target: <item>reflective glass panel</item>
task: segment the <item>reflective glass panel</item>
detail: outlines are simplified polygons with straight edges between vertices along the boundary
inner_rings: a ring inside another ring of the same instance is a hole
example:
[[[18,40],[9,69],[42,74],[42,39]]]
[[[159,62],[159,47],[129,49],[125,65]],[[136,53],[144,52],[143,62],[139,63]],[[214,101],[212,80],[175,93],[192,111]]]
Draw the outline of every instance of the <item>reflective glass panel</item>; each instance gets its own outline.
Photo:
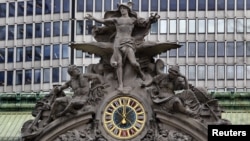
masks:
[[[239,57],[243,57],[244,55],[244,42],[242,41],[243,42],[238,41],[240,42],[236,42],[236,56]]]
[[[59,68],[53,68],[52,73],[52,82],[59,82]]]
[[[95,0],[95,11],[99,11],[97,12],[102,11],[102,0]]]
[[[189,33],[195,33],[196,31],[196,24],[195,20],[189,20]]]
[[[77,21],[76,26],[76,34],[78,35],[82,35],[83,33],[83,21]]]
[[[198,45],[198,57],[205,57],[205,43],[203,42],[199,42]]]
[[[59,21],[57,22],[53,22],[53,36],[59,36],[60,34],[60,22]]]
[[[39,69],[35,69],[34,72],[34,83],[37,84],[41,82],[41,70]]]
[[[195,66],[188,66],[188,79],[191,80],[195,80],[196,76],[195,73],[196,75]]]
[[[197,76],[198,74],[198,79],[202,80],[205,79],[205,66],[198,66],[197,74],[198,72]]]
[[[218,19],[218,25],[217,30],[218,28],[217,32],[220,33],[224,33],[225,31],[225,24],[224,19]]]
[[[214,24],[215,26],[214,21],[213,19],[209,19],[208,22],[208,33],[214,33],[215,31],[215,27]]]
[[[35,46],[35,51],[34,58],[35,56],[35,61],[41,61],[41,46]]]
[[[170,6],[170,11],[176,11],[177,9],[177,0],[169,0]]]
[[[42,0],[36,0],[36,8],[35,6],[36,10],[36,15],[38,15],[42,14],[42,9],[43,3],[42,5]]]
[[[198,20],[199,28],[198,32],[201,33],[205,33],[205,20]]]
[[[226,45],[227,53],[227,57],[234,57],[235,50],[234,46],[234,42],[227,42],[227,47]]]
[[[158,11],[158,0],[152,0],[154,1],[151,0],[151,11]]]
[[[63,12],[69,12],[70,2],[70,0],[63,0]]]
[[[42,24],[40,23],[36,23],[35,26],[35,36],[36,38],[41,37],[42,31]]]
[[[89,12],[93,11],[93,0],[86,0],[86,11]]]
[[[167,20],[160,20],[160,33],[167,33]]]
[[[227,66],[227,79],[234,79],[235,78],[234,71],[235,73],[234,66]]]
[[[50,60],[50,45],[45,45],[44,48],[44,54],[43,59],[46,60]]]
[[[33,34],[31,33],[33,33],[32,24],[26,24],[26,38],[32,38]]]
[[[179,10],[182,11],[186,11],[187,3],[187,1],[185,0],[179,0]]]
[[[45,14],[50,14],[51,12],[51,2],[53,1],[49,0],[45,0],[45,4],[44,9]]]
[[[60,9],[61,1],[62,0],[54,0],[54,13],[60,13],[61,7]]]
[[[210,79],[214,80],[215,76],[215,70],[214,66],[207,66],[207,79],[210,80]]]
[[[186,33],[186,20],[179,20],[179,33]]]
[[[176,33],[177,28],[176,25],[176,20],[170,20],[170,26],[169,30],[170,32],[168,33]]]
[[[0,63],[4,63],[5,61],[5,48],[0,48]]]
[[[7,85],[13,85],[13,71],[7,71]]]
[[[215,0],[208,0],[208,10],[215,10]]]
[[[33,15],[33,1],[27,1],[27,5],[26,14],[28,16]]]
[[[244,79],[244,66],[237,66],[236,69],[237,72],[236,73],[237,76],[235,77],[238,79]]]
[[[44,22],[44,37],[50,37],[51,35],[51,23],[50,22],[46,22],[45,24]]]
[[[69,22],[67,21],[63,21],[62,24],[62,35],[65,36],[69,35]]]
[[[25,70],[25,84],[31,84],[32,78],[32,70]]]
[[[14,33],[15,35],[14,29],[14,25],[9,25],[8,28],[8,40],[13,40],[14,38]]]
[[[68,58],[69,56],[69,46],[67,44],[63,44],[62,47],[62,58]]]
[[[15,15],[15,2],[11,2],[10,4],[9,2],[9,17],[14,17]]]
[[[234,0],[227,0],[227,10],[234,10],[234,6],[235,6]]]
[[[225,55],[225,43],[223,42],[218,42],[217,45],[217,56],[220,57],[224,57]]]
[[[188,44],[188,48],[189,52],[188,50],[189,56],[190,57],[195,57],[196,55],[196,46],[195,42],[189,42]]]
[[[12,48],[8,48],[8,52],[7,57],[8,60],[7,61],[8,63],[13,62],[14,54],[14,49]]]
[[[60,48],[59,44],[55,44],[57,45],[53,45],[53,59],[59,59],[60,55],[59,46]]]
[[[16,85],[21,85],[22,83],[23,78],[22,74],[23,74],[22,70],[16,70]]]
[[[241,33],[244,32],[244,19],[237,19],[237,32]]]
[[[16,62],[22,62],[23,60],[23,47],[17,47],[16,50]]]
[[[18,9],[17,13],[18,11],[17,15],[20,16],[24,16],[24,2],[18,2]]]
[[[6,3],[0,3],[0,17],[6,17]]]
[[[26,47],[25,52],[26,52],[25,57],[25,61],[32,61],[32,47]]]
[[[225,8],[225,0],[217,0],[217,9],[220,10],[224,10]]]
[[[196,0],[189,0],[189,11],[195,11],[196,9]]]
[[[50,69],[46,68],[48,69],[43,69],[43,82],[45,83],[49,83],[50,81]]]
[[[238,0],[236,1],[237,3],[237,10],[244,10],[244,0]]]
[[[178,49],[178,53],[179,57],[186,57],[186,43],[178,43],[182,46],[179,48]]]
[[[167,5],[168,7],[167,3],[168,5],[168,0],[160,0],[160,11],[167,11]]]
[[[207,56],[210,57],[214,57],[215,55],[215,43],[213,42],[208,42],[207,45]]]
[[[218,71],[217,74],[217,78],[220,79],[225,79],[225,67],[223,66],[218,66],[217,71]]]
[[[17,25],[17,39],[23,39],[24,29],[24,25],[22,23],[21,25]]]
[[[150,0],[142,0],[141,5],[141,10],[144,11],[148,11],[149,1]]]
[[[230,33],[234,33],[234,28],[235,30],[234,23],[234,19],[228,19],[227,22],[227,32]]]

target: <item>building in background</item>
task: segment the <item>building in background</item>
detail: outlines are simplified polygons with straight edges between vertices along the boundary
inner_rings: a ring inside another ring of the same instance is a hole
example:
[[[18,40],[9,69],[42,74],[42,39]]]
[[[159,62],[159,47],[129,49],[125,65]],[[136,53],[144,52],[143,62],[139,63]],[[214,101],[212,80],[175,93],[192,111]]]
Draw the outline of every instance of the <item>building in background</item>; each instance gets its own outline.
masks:
[[[91,31],[93,25],[102,26],[98,23],[95,23],[82,18],[88,13],[101,18],[107,10],[117,9],[117,3],[130,1],[128,0],[17,0],[0,0],[0,93],[23,92],[32,92],[49,91],[53,86],[53,84],[61,84],[68,80],[67,67],[70,64],[76,64],[84,73],[86,66],[92,63],[96,63],[101,59],[94,55],[71,49],[69,46],[73,43],[90,42],[94,41]],[[155,57],[164,59],[166,70],[172,65],[178,64],[182,73],[188,78],[189,82],[196,86],[201,86],[213,91],[250,91],[250,4],[250,0],[130,0],[134,3],[133,8],[141,17],[147,17],[152,13],[158,13],[161,17],[159,21],[152,25],[151,32],[145,39],[147,40],[163,42],[174,42],[182,45],[182,47],[157,56]]]

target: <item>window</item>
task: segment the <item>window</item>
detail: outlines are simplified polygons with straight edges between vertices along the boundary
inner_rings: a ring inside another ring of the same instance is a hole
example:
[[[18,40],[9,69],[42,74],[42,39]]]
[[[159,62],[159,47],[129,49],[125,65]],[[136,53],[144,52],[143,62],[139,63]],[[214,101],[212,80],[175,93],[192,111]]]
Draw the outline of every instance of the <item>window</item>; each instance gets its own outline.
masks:
[[[88,12],[92,12],[93,10],[93,0],[86,0],[86,11]],[[115,4],[117,4],[116,2]]]
[[[176,57],[177,55],[177,49],[171,49],[169,52],[169,57]]]
[[[4,26],[0,26],[0,40],[5,40],[6,38],[6,32],[5,34],[6,30],[6,27]]]
[[[170,20],[170,29],[169,27],[170,33],[176,33],[177,29],[176,28],[176,20]]]
[[[234,57],[235,50],[234,49],[234,42],[227,42],[227,47],[226,45],[227,53],[227,57]]]
[[[234,10],[234,5],[235,7],[234,1],[235,0],[227,0],[227,10]]]
[[[111,10],[111,0],[105,0],[104,7],[104,11],[108,11]]]
[[[198,0],[198,10],[204,11],[206,8],[206,0]]]
[[[217,45],[217,56],[220,57],[224,57],[225,55],[225,43],[223,42],[218,42]]]
[[[26,15],[29,16],[33,15],[33,1],[27,1],[27,6]]]
[[[41,15],[42,13],[42,7],[43,3],[42,5],[42,0],[37,0],[35,1],[36,3],[36,15]]]
[[[9,25],[8,28],[8,40],[13,40],[14,38],[14,33],[15,35],[14,30],[14,25]]]
[[[77,0],[77,12],[83,12],[84,10],[84,0]]]
[[[247,23],[246,30],[249,34],[250,30],[250,19],[247,19],[246,25]]]
[[[156,22],[152,24],[151,25],[150,33],[154,34],[158,33],[158,22]]]
[[[225,31],[224,32],[225,28],[224,26],[225,24],[224,19],[218,19],[218,23],[217,32],[220,33],[224,33]]]
[[[247,73],[247,79],[250,79],[250,66],[247,66],[246,72],[247,70],[246,75]]]
[[[197,75],[199,76],[197,76],[199,80],[204,80],[205,78],[205,66],[198,66],[197,74],[198,73]]]
[[[8,61],[7,59],[8,63],[13,62],[14,54],[14,49],[12,48],[8,48],[8,53],[7,55],[8,59],[7,57]]]
[[[186,43],[180,43],[178,44],[183,45],[179,48],[178,49],[178,53],[179,57],[186,57]]]
[[[234,73],[234,66],[227,66],[227,79],[229,79],[230,80],[235,78]]]
[[[32,38],[32,37],[33,33],[32,35],[33,29],[32,28],[32,24],[26,24],[26,38]]]
[[[117,10],[118,8],[117,4],[120,3],[120,0],[113,0],[113,10]],[[147,0],[147,1],[148,1],[149,0]]]
[[[69,35],[69,22],[67,21],[63,21],[62,24],[62,35],[65,36]]]
[[[32,61],[32,47],[26,47],[25,61]]]
[[[23,47],[17,47],[16,50],[16,62],[22,62],[23,60]]]
[[[70,2],[70,0],[63,0],[63,12],[69,12]]]
[[[76,26],[77,26],[76,29],[76,34],[78,35],[82,35],[83,33],[83,21],[77,21]]]
[[[102,11],[102,0],[95,0],[95,11],[99,11],[98,12]]]
[[[230,33],[234,33],[234,27],[235,29],[234,24],[234,19],[228,19],[227,22],[227,32]]]
[[[151,2],[151,11],[158,11],[158,0],[153,0],[155,1],[150,0]]]
[[[45,24],[44,22],[44,37],[50,37],[51,35],[51,23],[50,22],[46,22]]]
[[[22,70],[16,70],[16,85],[21,85],[22,83],[23,78],[22,74],[23,74]]]
[[[179,20],[179,33],[186,33],[186,20]]]
[[[0,17],[6,17],[6,3],[0,3]]]
[[[86,20],[86,30],[85,28],[86,32],[85,30],[86,34],[87,35],[91,35],[92,33],[93,21],[91,20]]]
[[[51,2],[53,1],[49,0],[45,0],[45,5],[44,10],[45,14],[50,14],[51,12]]]
[[[35,69],[34,72],[34,82],[35,84],[39,84],[41,81],[41,70],[39,69]]]
[[[195,80],[196,76],[195,77],[196,71],[195,70],[195,66],[188,66],[188,79],[191,80]]]
[[[15,2],[11,2],[10,4],[9,2],[9,17],[14,17],[15,15]]]
[[[21,25],[17,25],[17,39],[23,39],[24,27],[24,25],[22,23]]]
[[[186,74],[186,66],[179,66],[180,73],[185,76]]]
[[[4,86],[5,80],[5,72],[4,71],[0,71],[0,86]]]
[[[187,52],[189,53],[189,57],[195,57],[196,55],[196,46],[195,42],[191,42],[187,44],[189,45],[188,48],[189,51]]]
[[[45,83],[49,83],[50,81],[50,69],[48,68],[44,69],[43,70],[43,82]]]
[[[198,45],[198,57],[205,57],[205,43],[203,42],[199,42]]]
[[[215,10],[215,0],[208,0],[208,10]]]
[[[45,45],[44,48],[44,54],[43,59],[46,60],[50,60],[50,45]]]
[[[167,8],[168,4],[167,6],[168,0],[160,0],[160,11],[167,11]]]
[[[213,42],[208,42],[207,45],[207,56],[210,57],[214,57],[215,55],[215,43]]]
[[[82,58],[83,56],[83,52],[80,50],[76,50],[76,58]]]
[[[5,63],[5,48],[0,48],[0,63]]]
[[[69,58],[69,46],[67,44],[63,44],[62,47],[62,58],[65,58],[63,59],[68,58]]]
[[[223,66],[218,66],[217,71],[218,71],[217,74],[217,78],[220,80],[225,79],[225,67]]]
[[[250,1],[246,0],[246,6],[247,10],[250,10]]]
[[[29,70],[25,70],[25,84],[31,84],[32,78],[32,71],[30,68]]]
[[[220,10],[224,10],[225,8],[225,0],[217,0],[217,9]]]
[[[205,20],[198,20],[199,28],[198,33],[205,33],[205,29],[206,25],[205,24]]]
[[[167,33],[167,20],[160,20],[160,33]]]
[[[62,0],[54,0],[54,13],[60,13],[61,8],[60,7],[61,3],[60,5],[61,1]]]
[[[177,11],[177,0],[169,0],[170,6],[170,11]]]
[[[42,26],[41,23],[36,23],[35,26],[35,37],[37,38],[41,37],[41,33],[42,29],[41,31]]]
[[[61,76],[61,81],[64,82],[68,80],[69,80],[69,76],[67,72],[68,68],[67,67],[63,67],[62,69]]]
[[[237,0],[237,10],[244,10],[244,0]]]
[[[187,1],[185,0],[179,0],[179,11],[186,11]],[[189,5],[190,5],[190,4],[189,3]]]
[[[241,42],[236,42],[236,56],[239,57],[243,57],[244,55],[244,42],[243,41]]]
[[[53,25],[53,36],[59,36],[60,34],[60,22],[58,21],[59,22],[54,22]]]
[[[207,79],[210,80],[214,80],[215,76],[215,70],[214,66],[207,66]]]
[[[13,71],[7,71],[7,85],[13,85]]]
[[[19,16],[24,16],[24,2],[18,2],[18,7],[17,11],[18,9],[17,14]],[[0,11],[0,13],[1,13],[1,12]]]
[[[195,20],[189,20],[189,33],[195,33],[196,31],[196,24]]]
[[[34,54],[35,58],[34,56],[35,60],[36,61],[41,61],[41,46],[35,46],[35,56]]]
[[[196,9],[196,0],[189,0],[189,11],[195,11]]]
[[[52,82],[59,82],[59,68],[53,68],[52,73],[53,73],[52,76]]]
[[[143,0],[143,2],[141,4],[141,11],[148,11],[148,9],[149,1],[147,0]]]
[[[55,44],[57,45],[53,45],[53,59],[59,59],[60,55],[59,51],[60,53],[59,48],[60,47],[59,44]]]
[[[244,29],[244,19],[237,19],[237,32],[239,33],[243,33]]]
[[[214,33],[215,31],[215,24],[213,19],[209,19],[208,22],[208,30],[207,28],[208,32],[209,33]]]
[[[249,58],[250,54],[250,42],[246,42],[246,56],[248,56]]]
[[[237,70],[236,75],[237,75],[236,78],[239,79],[244,79],[244,66],[236,66],[236,72]]]

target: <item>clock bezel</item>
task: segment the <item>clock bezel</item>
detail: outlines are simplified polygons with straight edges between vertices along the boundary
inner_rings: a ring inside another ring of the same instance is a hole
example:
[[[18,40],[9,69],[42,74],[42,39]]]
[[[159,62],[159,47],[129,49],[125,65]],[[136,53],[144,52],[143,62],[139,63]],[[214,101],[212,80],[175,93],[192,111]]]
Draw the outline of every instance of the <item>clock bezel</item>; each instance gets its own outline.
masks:
[[[132,139],[138,136],[144,129],[146,125],[147,119],[147,113],[143,104],[137,98],[129,96],[117,96],[119,97],[115,97],[108,102],[105,106],[102,116],[102,124],[104,128],[105,131],[111,136],[116,139],[123,140],[127,140]],[[124,129],[119,127],[114,123],[113,118],[114,114],[117,109],[122,107],[122,99],[128,99],[128,104],[132,101],[136,103],[135,104],[133,108],[131,105],[126,105],[127,106],[130,108],[132,108],[136,115],[135,123],[128,128]],[[111,116],[111,118],[108,123],[111,123],[114,127],[110,129],[107,124],[106,117],[107,115],[105,114],[109,113],[109,116]],[[142,111],[138,113],[136,113],[136,108],[140,107]],[[138,114],[139,116],[143,115],[144,117],[142,121],[138,119]],[[127,136],[121,136],[122,132],[125,132],[129,135]],[[108,112],[107,111],[110,107],[114,108],[112,112]],[[138,128],[135,125],[136,123],[137,125],[139,121],[141,126],[138,130]],[[135,130],[136,133],[135,133],[131,135],[130,132],[131,130]],[[113,132],[116,128],[118,131],[119,129],[118,134],[116,134]],[[120,102],[118,106],[113,104],[118,101]],[[116,106],[118,107],[115,107]]]

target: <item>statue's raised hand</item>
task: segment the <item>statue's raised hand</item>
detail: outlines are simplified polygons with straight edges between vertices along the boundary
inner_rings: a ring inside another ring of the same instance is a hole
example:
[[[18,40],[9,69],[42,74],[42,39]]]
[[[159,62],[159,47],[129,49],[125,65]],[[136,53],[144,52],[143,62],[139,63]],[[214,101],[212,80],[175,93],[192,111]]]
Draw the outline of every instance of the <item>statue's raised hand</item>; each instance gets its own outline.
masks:
[[[94,20],[94,18],[91,14],[87,14],[84,18],[90,20]]]
[[[149,19],[151,22],[157,22],[157,20],[161,17],[156,13],[151,13]]]

